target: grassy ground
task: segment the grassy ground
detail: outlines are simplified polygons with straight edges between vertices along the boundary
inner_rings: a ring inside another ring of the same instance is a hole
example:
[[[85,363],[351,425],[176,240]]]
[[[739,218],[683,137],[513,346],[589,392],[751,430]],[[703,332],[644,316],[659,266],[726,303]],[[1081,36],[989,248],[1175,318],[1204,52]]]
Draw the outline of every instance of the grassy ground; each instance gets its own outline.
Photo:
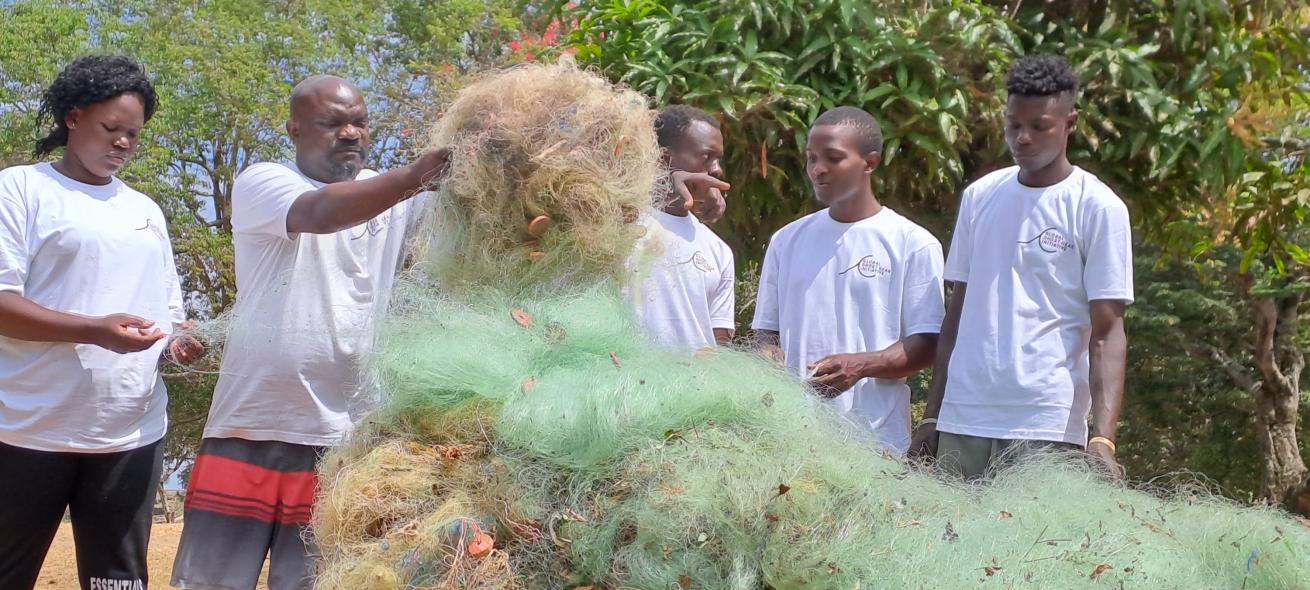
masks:
[[[78,590],[74,545],[71,528],[68,523],[63,523],[50,549],[36,586],[36,590]],[[149,566],[149,587],[158,589],[169,588],[169,582],[174,555],[181,535],[182,524],[168,524],[158,523],[153,526],[148,560]],[[263,575],[257,590],[268,590]]]

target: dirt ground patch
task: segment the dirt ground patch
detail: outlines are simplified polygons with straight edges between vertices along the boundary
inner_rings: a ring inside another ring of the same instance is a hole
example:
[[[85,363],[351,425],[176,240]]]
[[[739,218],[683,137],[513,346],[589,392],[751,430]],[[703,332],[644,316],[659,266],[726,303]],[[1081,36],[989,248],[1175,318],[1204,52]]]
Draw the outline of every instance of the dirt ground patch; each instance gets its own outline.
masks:
[[[79,590],[76,574],[75,552],[71,526],[65,522],[61,527],[50,549],[36,586],[36,590]],[[179,541],[182,529],[182,523],[170,524],[158,523],[153,525],[148,557],[149,571],[149,587],[159,589],[168,588],[173,560]],[[258,590],[267,590],[265,570],[258,586]]]

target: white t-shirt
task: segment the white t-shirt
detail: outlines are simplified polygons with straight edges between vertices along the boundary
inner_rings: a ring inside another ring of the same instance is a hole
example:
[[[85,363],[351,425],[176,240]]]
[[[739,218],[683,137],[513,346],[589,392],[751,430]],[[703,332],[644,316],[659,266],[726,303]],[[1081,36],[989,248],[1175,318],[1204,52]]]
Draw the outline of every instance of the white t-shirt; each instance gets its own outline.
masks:
[[[951,357],[944,400],[937,424],[939,431],[992,438],[1058,441],[1081,445],[1087,441],[1087,418],[1090,406],[1089,375],[1090,300],[1133,300],[1130,227],[1127,208],[1114,192],[1093,175],[1077,167],[1061,183],[1040,189],[1019,184],[1017,166],[991,173],[964,190],[946,272],[946,280],[968,283],[955,349]]]
[[[734,329],[734,299],[735,269],[732,250],[721,239],[692,215],[680,217],[657,211],[646,225],[648,232],[641,249],[654,255],[644,278],[632,287],[629,294],[640,324],[648,335],[659,344],[676,348],[697,349],[716,346],[713,328]]]
[[[47,163],[0,170],[0,291],[16,293],[44,308],[94,317],[124,312],[154,321],[159,330],[169,333],[185,319],[180,288],[164,217],[157,203],[115,178],[107,185],[87,185],[64,176]],[[0,336],[0,442],[29,449],[60,452],[116,452],[137,449],[162,439],[166,429],[167,392],[158,368],[166,339],[143,351],[121,355],[96,345],[23,341]]]
[[[753,323],[754,329],[777,331],[788,368],[803,378],[809,376],[807,365],[831,354],[882,351],[911,334],[938,334],[944,314],[942,245],[931,233],[885,206],[878,214],[854,223],[835,222],[825,209],[802,218],[775,232],[766,251]],[[910,444],[910,391],[904,379],[863,379],[834,400],[839,410],[871,429],[884,445],[903,454]]]
[[[330,234],[288,234],[286,223],[290,208],[298,197],[325,185],[301,174],[293,165],[260,162],[239,174],[233,189],[232,219],[238,294],[221,370],[204,436],[280,441],[308,445],[333,445],[345,440],[370,398],[360,370],[374,343],[374,318],[383,313],[400,263],[412,202],[404,201],[365,223]],[[375,171],[363,170],[356,179],[377,176]]]

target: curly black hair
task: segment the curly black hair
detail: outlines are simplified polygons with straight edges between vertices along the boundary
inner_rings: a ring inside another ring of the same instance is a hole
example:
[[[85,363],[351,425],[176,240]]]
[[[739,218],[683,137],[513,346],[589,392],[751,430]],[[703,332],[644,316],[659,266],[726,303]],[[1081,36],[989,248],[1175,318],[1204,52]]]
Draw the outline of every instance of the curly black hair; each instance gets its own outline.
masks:
[[[688,105],[674,104],[660,110],[655,121],[655,126],[659,146],[670,150],[677,141],[683,137],[692,122],[697,121],[708,123],[716,129],[720,129],[720,123],[715,117],[700,109]]]
[[[157,95],[141,64],[127,57],[91,55],[79,58],[64,68],[49,87],[45,90],[37,116],[38,128],[50,128],[49,134],[35,141],[34,155],[39,158],[68,143],[68,130],[65,119],[72,109],[99,103],[129,93],[137,94],[143,101],[145,120],[149,121],[157,108]]]
[[[1020,96],[1041,97],[1067,94],[1071,96],[1077,93],[1079,82],[1078,77],[1064,57],[1052,55],[1036,55],[1021,58],[1012,64],[1005,79],[1006,88],[1011,96]]]
[[[814,127],[829,125],[841,125],[854,127],[859,133],[859,149],[865,154],[882,151],[883,145],[883,139],[880,126],[875,117],[860,108],[852,106],[839,106],[823,113],[814,122]]]

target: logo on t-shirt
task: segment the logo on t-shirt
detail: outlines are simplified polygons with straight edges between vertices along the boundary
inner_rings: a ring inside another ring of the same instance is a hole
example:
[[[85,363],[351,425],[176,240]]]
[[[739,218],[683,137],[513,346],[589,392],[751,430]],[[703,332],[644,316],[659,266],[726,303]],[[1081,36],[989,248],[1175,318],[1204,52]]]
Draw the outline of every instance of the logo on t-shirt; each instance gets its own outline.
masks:
[[[390,224],[391,215],[391,211],[387,211],[374,218],[369,220],[361,226],[357,226],[356,229],[351,230],[351,240],[357,240],[361,239],[367,236],[376,236],[385,228]]]
[[[155,237],[161,241],[167,241],[167,237],[163,228],[153,223],[151,219],[147,218],[143,223],[142,227],[134,228],[138,231],[150,231]]]
[[[1049,227],[1031,239],[1020,241],[1019,244],[1026,245],[1032,244],[1035,242],[1040,249],[1049,253],[1061,253],[1072,248],[1073,244],[1054,227]]]
[[[680,265],[690,264],[700,271],[708,273],[714,272],[714,268],[707,257],[700,251],[698,249],[688,260],[677,263]]]
[[[839,276],[847,274],[852,270],[856,270],[860,275],[869,278],[879,278],[889,276],[892,272],[889,266],[879,261],[872,255],[867,255],[862,258],[854,265],[839,273]]]

